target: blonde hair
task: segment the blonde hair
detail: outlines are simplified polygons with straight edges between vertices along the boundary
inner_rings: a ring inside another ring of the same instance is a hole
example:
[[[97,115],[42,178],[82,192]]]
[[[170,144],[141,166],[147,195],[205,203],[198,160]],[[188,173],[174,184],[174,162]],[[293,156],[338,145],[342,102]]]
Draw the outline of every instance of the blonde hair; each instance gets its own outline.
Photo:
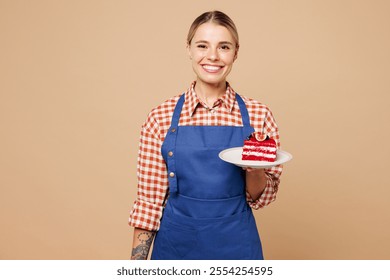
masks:
[[[187,37],[187,43],[189,46],[197,30],[200,25],[208,22],[212,22],[218,25],[224,26],[225,27],[229,30],[235,41],[237,49],[239,46],[239,38],[236,26],[235,25],[231,18],[221,11],[215,10],[213,11],[206,12],[197,17],[192,24],[189,30]]]

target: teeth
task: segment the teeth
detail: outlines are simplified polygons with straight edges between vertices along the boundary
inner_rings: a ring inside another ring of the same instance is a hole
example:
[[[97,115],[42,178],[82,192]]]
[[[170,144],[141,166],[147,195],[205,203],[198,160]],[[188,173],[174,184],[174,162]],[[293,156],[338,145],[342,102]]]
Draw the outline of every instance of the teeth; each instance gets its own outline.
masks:
[[[205,68],[207,70],[215,71],[220,69],[222,67],[218,66],[204,65],[203,64],[203,68]]]

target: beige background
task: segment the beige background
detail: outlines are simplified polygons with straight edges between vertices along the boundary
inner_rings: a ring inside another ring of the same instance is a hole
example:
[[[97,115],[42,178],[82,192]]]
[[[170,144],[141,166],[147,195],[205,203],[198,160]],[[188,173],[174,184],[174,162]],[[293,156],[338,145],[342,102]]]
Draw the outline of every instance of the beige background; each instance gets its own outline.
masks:
[[[270,106],[280,127],[282,148],[295,156],[285,167],[277,201],[255,214],[264,245],[265,256],[269,259],[390,259],[389,150],[390,60],[389,1],[355,0],[299,1],[178,1],[99,1],[95,0],[51,1],[0,0],[0,128],[0,220],[1,224],[0,259],[128,259],[133,229],[127,226],[128,214],[136,194],[136,157],[140,127],[150,109],[168,98],[185,90],[194,78],[185,49],[186,33],[193,19],[205,10],[220,9],[230,15],[237,24],[241,40],[240,54],[229,80],[237,92],[257,99]]]

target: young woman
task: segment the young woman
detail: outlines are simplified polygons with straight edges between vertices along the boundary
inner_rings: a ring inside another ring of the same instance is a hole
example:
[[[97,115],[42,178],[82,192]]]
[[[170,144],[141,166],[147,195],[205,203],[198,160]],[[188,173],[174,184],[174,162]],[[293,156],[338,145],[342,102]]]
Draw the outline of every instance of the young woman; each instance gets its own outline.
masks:
[[[183,95],[173,97],[151,111],[142,127],[138,163],[138,196],[130,216],[129,224],[135,228],[131,259],[146,259],[153,240],[152,259],[263,259],[262,248],[252,210],[262,208],[275,200],[282,168],[278,166],[268,169],[243,169],[223,161],[218,156],[219,152],[228,148],[242,146],[244,139],[254,132],[261,132],[276,140],[280,147],[278,129],[271,112],[266,106],[252,99],[236,94],[226,79],[237,57],[239,48],[239,39],[235,24],[227,15],[219,11],[211,11],[203,14],[196,18],[189,30],[187,41],[188,54],[197,78]]]

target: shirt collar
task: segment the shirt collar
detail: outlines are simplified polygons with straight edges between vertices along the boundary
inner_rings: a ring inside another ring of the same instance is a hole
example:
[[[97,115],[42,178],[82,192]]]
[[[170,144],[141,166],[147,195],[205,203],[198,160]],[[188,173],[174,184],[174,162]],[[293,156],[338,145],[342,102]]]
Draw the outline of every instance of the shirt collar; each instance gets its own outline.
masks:
[[[194,86],[195,88],[196,81],[194,81],[188,89],[186,93],[186,98],[184,106],[190,117],[193,115],[198,105],[202,106],[200,99],[197,97]],[[232,110],[236,99],[235,91],[232,88],[228,82],[226,82],[227,87],[226,89],[226,93],[222,96],[219,99],[224,107],[231,113]]]

